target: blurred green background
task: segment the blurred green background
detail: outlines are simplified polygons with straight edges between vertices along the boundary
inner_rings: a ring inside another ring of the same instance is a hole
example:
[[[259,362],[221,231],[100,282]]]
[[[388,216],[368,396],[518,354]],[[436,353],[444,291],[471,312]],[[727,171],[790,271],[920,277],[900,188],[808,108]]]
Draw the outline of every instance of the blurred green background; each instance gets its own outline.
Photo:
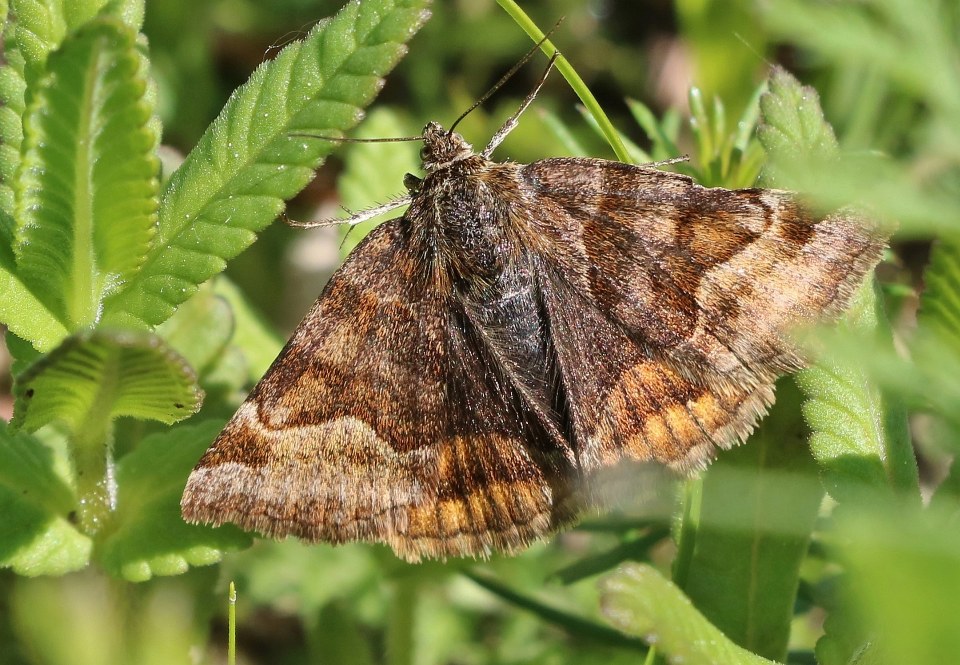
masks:
[[[650,469],[628,470],[612,480],[621,507],[514,558],[405,565],[384,548],[356,545],[334,548],[262,541],[216,565],[137,585],[112,581],[93,571],[54,579],[24,579],[0,570],[0,664],[224,663],[226,583],[234,579],[240,591],[238,663],[438,664],[523,663],[638,663],[646,658],[641,642],[601,630],[596,574],[609,563],[638,557],[666,569],[674,552],[669,533],[677,499],[672,479]],[[960,176],[958,3],[903,0],[857,2],[734,0],[531,0],[520,4],[543,29],[565,18],[552,40],[579,72],[623,135],[645,149],[653,144],[631,114],[625,98],[639,100],[658,116],[688,117],[690,87],[695,86],[708,107],[722,98],[725,131],[731,133],[775,61],[820,91],[822,105],[844,152],[883,156],[887,168],[861,192],[876,210],[901,222],[903,239],[887,272],[894,335],[902,342],[914,325],[922,274],[934,238],[949,247],[958,227]],[[864,573],[851,587],[837,588],[837,561],[822,555],[824,544],[816,539],[803,573],[790,646],[793,663],[811,663],[827,609],[845,601],[854,610],[834,621],[861,622],[894,635],[885,662],[946,663],[960,631],[960,546],[955,530],[958,483],[948,469],[957,447],[958,379],[944,369],[898,373],[887,366],[890,390],[906,403],[922,405],[910,421],[912,438],[919,448],[925,497],[943,485],[943,519],[921,524],[909,513],[885,512],[841,520],[858,545],[845,550],[845,562]],[[191,148],[232,92],[265,59],[342,6],[339,1],[156,0],[148,2],[145,27],[170,165]],[[530,48],[530,40],[494,0],[436,1],[432,18],[410,44],[410,53],[392,74],[357,136],[414,135],[430,119],[449,124]],[[344,251],[338,233],[297,231],[276,223],[227,271],[281,337],[295,327]],[[323,217],[380,202],[402,191],[402,173],[416,167],[416,143],[342,147],[289,209],[293,218]],[[610,150],[577,110],[578,100],[556,74],[496,156],[525,161],[577,151],[610,158]],[[466,138],[481,146],[538,80],[545,59],[537,57],[460,126]],[[821,643],[816,656],[824,663],[859,662],[847,644]],[[694,132],[680,122],[678,149],[699,156]],[[924,393],[925,381],[942,397],[932,408]],[[911,529],[902,542],[894,534]]]

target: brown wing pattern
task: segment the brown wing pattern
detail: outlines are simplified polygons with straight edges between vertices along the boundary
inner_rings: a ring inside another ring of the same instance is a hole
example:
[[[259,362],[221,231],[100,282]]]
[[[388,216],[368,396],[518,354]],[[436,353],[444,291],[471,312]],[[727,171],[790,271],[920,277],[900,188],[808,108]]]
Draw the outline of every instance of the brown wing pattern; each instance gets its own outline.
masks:
[[[542,285],[575,429],[579,459],[586,469],[613,463],[623,456],[662,461],[680,469],[703,464],[719,448],[746,438],[773,400],[773,382],[784,370],[799,368],[801,361],[788,338],[793,327],[814,322],[842,310],[867,271],[878,261],[884,242],[853,217],[836,214],[821,219],[809,215],[790,194],[778,191],[703,189],[687,177],[651,169],[592,159],[547,159],[522,168],[522,176],[538,204],[529,208],[530,244],[544,265]]]
[[[271,536],[292,534],[307,540],[336,542],[367,540],[384,542],[408,560],[517,550],[573,518],[572,459],[524,405],[509,381],[491,371],[492,363],[470,326],[439,286],[417,283],[425,268],[412,262],[425,256],[409,247],[397,220],[374,230],[334,277],[274,364],[198,464],[188,482],[181,505],[186,520],[214,523],[232,522]]]
[[[885,241],[852,215],[836,214],[821,218],[810,215],[789,193],[767,190],[704,189],[687,177],[654,169],[588,159],[548,159],[523,167],[523,178],[538,196],[539,218],[532,222],[544,256],[609,318],[619,323],[647,350],[711,378],[759,384],[801,364],[788,339],[791,329],[841,312],[866,272],[878,262]]]
[[[726,448],[746,438],[773,400],[772,382],[763,382],[752,385],[733,383],[708,385],[679,371],[675,364],[646,352],[621,325],[607,318],[594,304],[564,285],[563,280],[544,279],[543,291],[551,326],[553,340],[564,380],[580,465],[587,472],[615,463],[625,456],[640,461],[656,461],[681,470],[698,467],[714,456],[717,448]]]

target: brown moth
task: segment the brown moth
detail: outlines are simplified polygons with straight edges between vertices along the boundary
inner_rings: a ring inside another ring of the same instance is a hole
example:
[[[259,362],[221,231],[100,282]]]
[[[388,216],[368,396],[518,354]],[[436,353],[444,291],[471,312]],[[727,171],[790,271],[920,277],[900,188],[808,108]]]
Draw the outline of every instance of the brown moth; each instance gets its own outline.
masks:
[[[590,495],[589,478],[595,471],[624,459],[656,461],[681,470],[702,466],[718,451],[745,439],[772,402],[775,378],[803,364],[787,337],[791,329],[837,315],[880,256],[884,239],[849,213],[815,216],[788,193],[774,190],[703,188],[684,175],[599,159],[555,158],[525,164],[491,162],[490,157],[537,91],[478,155],[460,135],[429,122],[422,134],[424,179],[407,177],[408,196],[351,222],[409,202],[407,213],[373,230],[338,269],[283,351],[191,473],[180,505],[188,522],[231,523],[266,534],[337,543],[356,540],[385,542],[405,560],[512,552],[574,520]]]

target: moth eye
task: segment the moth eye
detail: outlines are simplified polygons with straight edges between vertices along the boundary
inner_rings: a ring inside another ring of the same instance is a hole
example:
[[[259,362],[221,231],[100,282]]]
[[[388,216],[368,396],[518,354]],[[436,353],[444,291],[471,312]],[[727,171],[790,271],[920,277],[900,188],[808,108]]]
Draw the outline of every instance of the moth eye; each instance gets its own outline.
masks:
[[[419,155],[422,162],[426,162],[429,161],[431,155],[431,151],[425,146],[421,148]]]
[[[405,187],[408,191],[412,193],[418,191],[422,182],[422,179],[410,173],[406,173],[403,179],[403,183]]]

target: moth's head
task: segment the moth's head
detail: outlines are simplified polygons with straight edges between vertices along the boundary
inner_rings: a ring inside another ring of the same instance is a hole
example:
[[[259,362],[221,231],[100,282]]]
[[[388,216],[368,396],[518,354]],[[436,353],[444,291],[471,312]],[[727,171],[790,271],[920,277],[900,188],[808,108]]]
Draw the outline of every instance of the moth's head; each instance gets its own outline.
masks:
[[[461,160],[474,154],[472,146],[464,140],[462,136],[455,132],[445,130],[440,124],[432,121],[425,126],[422,134],[423,146],[420,153],[423,168],[426,172],[430,173],[448,166],[454,162]]]

